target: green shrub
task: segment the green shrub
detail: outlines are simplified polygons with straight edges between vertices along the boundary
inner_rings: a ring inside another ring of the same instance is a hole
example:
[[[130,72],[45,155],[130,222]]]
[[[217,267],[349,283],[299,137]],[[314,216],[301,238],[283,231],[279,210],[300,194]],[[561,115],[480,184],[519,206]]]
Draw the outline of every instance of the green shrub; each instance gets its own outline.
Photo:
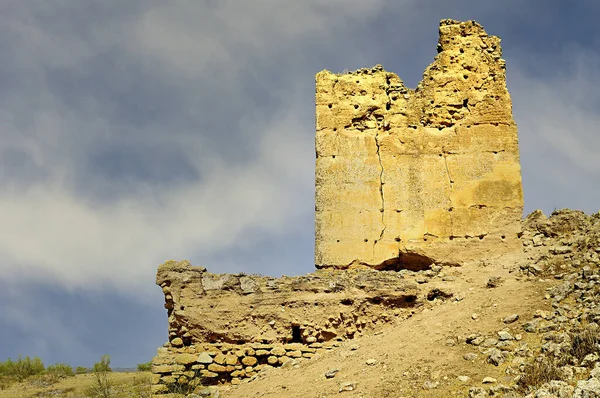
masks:
[[[150,362],[138,364],[137,366],[137,370],[140,372],[146,372],[150,371],[152,366],[152,362],[150,360]]]
[[[88,369],[84,367],[78,366],[75,371],[76,374],[85,374],[89,372],[89,370]]]
[[[112,370],[109,365],[110,365],[110,356],[108,355],[102,355],[101,358],[100,362],[95,363],[93,368],[93,372],[111,372]]]
[[[44,366],[40,358],[36,357],[32,359],[28,356],[21,358],[20,355],[18,361],[13,361],[9,358],[4,362],[0,362],[0,375],[4,376],[13,377],[20,381],[25,379],[30,376],[41,374],[44,370]]]
[[[74,374],[71,366],[67,364],[63,364],[57,363],[58,364],[50,365],[46,368],[45,373],[52,376],[56,378],[63,378],[71,376]]]
[[[110,373],[112,371],[110,367],[110,355],[102,355],[100,362],[95,363],[93,367],[94,382],[86,391],[88,396],[93,397],[109,398],[113,396],[113,381],[111,380]]]

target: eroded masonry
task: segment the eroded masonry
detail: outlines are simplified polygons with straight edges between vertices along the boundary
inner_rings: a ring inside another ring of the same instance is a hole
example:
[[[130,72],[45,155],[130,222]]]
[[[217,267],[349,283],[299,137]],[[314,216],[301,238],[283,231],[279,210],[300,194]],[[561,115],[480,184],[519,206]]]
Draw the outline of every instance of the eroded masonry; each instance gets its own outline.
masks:
[[[423,302],[450,299],[453,294],[420,279],[438,274],[444,265],[456,265],[521,249],[522,194],[517,134],[505,81],[505,67],[497,37],[488,36],[478,23],[446,20],[441,22],[437,57],[425,71],[423,80],[415,90],[407,89],[398,77],[379,66],[341,75],[323,71],[317,74],[316,193],[316,272],[304,276],[273,278],[254,275],[213,274],[186,261],[169,261],[159,267],[156,282],[164,291],[169,327],[168,341],[153,360],[153,393],[197,392],[202,385],[222,383],[237,384],[254,378],[261,370],[279,366],[293,366],[294,360],[311,357],[367,332],[374,332],[388,324],[409,317]]]
[[[441,22],[437,55],[415,90],[407,88],[396,74],[386,71],[380,66],[347,74],[336,74],[323,70],[316,76],[316,245],[315,262],[318,267],[346,268],[352,265],[365,265],[379,269],[420,268],[433,262],[453,264],[518,249],[523,203],[517,133],[505,80],[505,62],[501,57],[500,38],[486,34],[480,25],[473,21],[462,23],[446,20]]]

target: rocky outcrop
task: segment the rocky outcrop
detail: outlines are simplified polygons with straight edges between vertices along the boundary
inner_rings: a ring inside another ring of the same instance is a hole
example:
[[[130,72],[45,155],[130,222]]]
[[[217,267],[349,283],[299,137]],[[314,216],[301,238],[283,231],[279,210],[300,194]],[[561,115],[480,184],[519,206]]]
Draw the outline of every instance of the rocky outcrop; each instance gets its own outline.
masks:
[[[478,23],[444,20],[440,24],[438,53],[415,90],[407,88],[396,74],[386,71],[380,66],[344,74],[321,71],[316,76],[316,242],[315,262],[318,268],[344,268],[359,264],[379,269],[419,269],[433,263],[455,264],[470,260],[487,258],[520,249],[519,235],[523,204],[517,133],[505,80],[505,62],[501,57],[500,38],[488,35]]]

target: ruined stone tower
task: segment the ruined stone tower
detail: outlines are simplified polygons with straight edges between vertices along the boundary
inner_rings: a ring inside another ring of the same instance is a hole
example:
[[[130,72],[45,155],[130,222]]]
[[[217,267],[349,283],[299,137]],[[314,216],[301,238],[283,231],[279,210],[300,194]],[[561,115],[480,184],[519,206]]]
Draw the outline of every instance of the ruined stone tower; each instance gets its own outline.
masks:
[[[312,357],[337,347],[342,341],[381,330],[384,326],[410,318],[420,306],[453,295],[416,279],[415,272],[380,272],[373,269],[430,268],[427,272],[438,276],[444,264],[455,264],[523,249],[519,238],[523,205],[516,125],[512,118],[510,98],[506,89],[504,64],[497,37],[488,36],[478,23],[446,20],[441,22],[437,57],[415,90],[407,89],[397,75],[384,71],[381,66],[340,75],[324,71],[317,74],[316,193],[316,266],[320,269],[308,275],[276,278],[242,274],[213,274],[186,261],[167,261],[158,268],[156,282],[163,291],[168,319],[168,340],[153,359],[153,394],[166,397],[178,392],[199,392],[207,384],[239,384],[244,380],[253,380],[258,372]],[[348,268],[354,265],[367,265],[342,271],[330,268]]]
[[[378,269],[421,268],[434,262],[452,264],[502,254],[512,250],[520,250],[519,240],[523,203],[517,132],[505,79],[505,62],[501,57],[500,38],[486,34],[482,26],[473,21],[463,22],[444,20],[440,23],[437,57],[424,73],[423,78],[415,90],[407,88],[396,74],[384,70],[380,65],[346,74],[334,74],[325,70],[316,75],[316,230],[315,263],[317,267],[347,268],[352,265],[366,265]]]

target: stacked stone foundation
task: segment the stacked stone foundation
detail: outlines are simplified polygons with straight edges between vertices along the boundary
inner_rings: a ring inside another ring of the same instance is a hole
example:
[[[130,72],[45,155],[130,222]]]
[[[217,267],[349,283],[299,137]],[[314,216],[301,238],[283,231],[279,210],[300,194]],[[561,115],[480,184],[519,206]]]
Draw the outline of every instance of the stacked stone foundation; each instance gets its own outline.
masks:
[[[153,393],[158,396],[173,393],[193,393],[202,390],[205,386],[223,384],[239,384],[253,379],[260,371],[273,368],[293,366],[296,361],[302,359],[310,359],[322,352],[329,350],[341,344],[338,340],[324,343],[313,343],[308,345],[299,343],[283,344],[247,343],[246,344],[208,343],[178,348],[160,348],[157,355],[153,360]]]

